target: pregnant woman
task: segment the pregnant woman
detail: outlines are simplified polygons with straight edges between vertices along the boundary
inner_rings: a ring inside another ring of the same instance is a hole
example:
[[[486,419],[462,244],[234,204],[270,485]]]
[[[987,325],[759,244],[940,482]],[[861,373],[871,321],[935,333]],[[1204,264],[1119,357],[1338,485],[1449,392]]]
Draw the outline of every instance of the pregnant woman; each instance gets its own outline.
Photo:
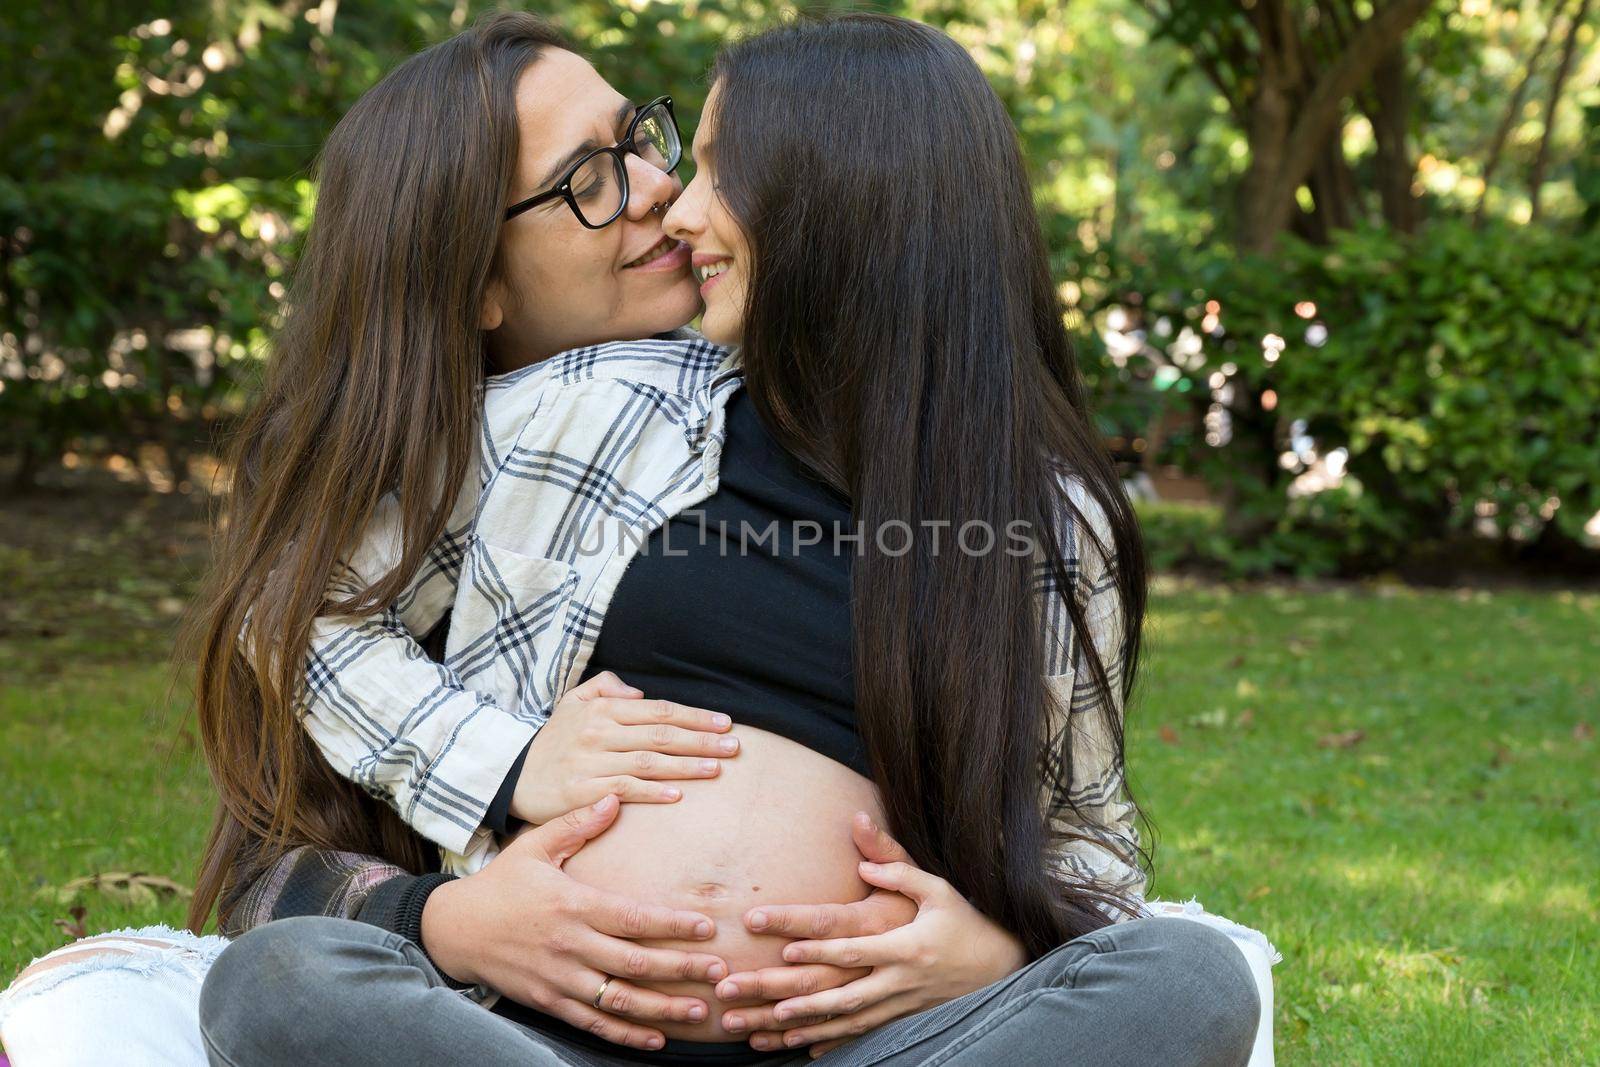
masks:
[[[481,1009],[448,993],[446,979],[485,976],[432,937],[432,961],[393,932],[327,919],[268,924],[227,949],[208,980],[201,1014],[212,1055],[231,1064],[319,1054],[340,1060],[472,1058],[495,1062],[629,1062],[626,1051],[605,1045],[606,1013],[651,1001],[667,1010],[633,1062],[747,1061],[722,1046],[749,1030],[780,1059],[852,1035],[841,1062],[1009,1060],[1243,1062],[1255,1032],[1257,1004],[1248,966],[1226,939],[1197,924],[1110,918],[1139,914],[1129,805],[1120,801],[1120,708],[1135,664],[1142,591],[1136,528],[1086,416],[1009,120],[970,59],[943,35],[901,20],[861,18],[779,31],[732,49],[718,65],[699,186],[668,214],[669,228],[696,244],[709,337],[739,346],[740,363],[665,341],[574,353],[489,382],[485,419],[492,470],[473,499],[444,663],[509,717],[537,720],[582,672],[611,668],[645,690],[728,712],[739,749],[712,780],[683,782],[678,803],[618,807],[613,800],[538,828],[484,869],[465,835],[450,864],[469,876],[434,889],[430,899],[471,899],[518,854],[532,893],[550,890],[541,862],[577,882],[709,916],[711,940],[637,939],[649,949],[684,952],[683,984],[649,975],[645,950],[625,967],[569,966],[515,991],[541,1010]],[[555,737],[596,744],[621,733],[568,704],[543,723],[497,789],[455,787],[464,807],[524,814],[525,769]],[[376,694],[395,657],[371,634],[318,638],[330,675],[312,690]],[[464,727],[451,733],[454,771],[504,760],[505,741]],[[866,936],[783,941],[819,913],[857,924]],[[759,1000],[786,973],[823,991],[765,1008]],[[411,693],[379,723],[391,739],[423,704]],[[850,550],[798,531],[855,526]],[[737,973],[724,980],[693,961],[709,949]],[[898,895],[916,908],[889,922],[883,916]],[[751,553],[744,529],[772,538]],[[323,723],[322,751],[341,758]],[[678,542],[694,526],[718,533]],[[609,673],[587,683],[614,692]],[[948,530],[943,552],[926,534]]]

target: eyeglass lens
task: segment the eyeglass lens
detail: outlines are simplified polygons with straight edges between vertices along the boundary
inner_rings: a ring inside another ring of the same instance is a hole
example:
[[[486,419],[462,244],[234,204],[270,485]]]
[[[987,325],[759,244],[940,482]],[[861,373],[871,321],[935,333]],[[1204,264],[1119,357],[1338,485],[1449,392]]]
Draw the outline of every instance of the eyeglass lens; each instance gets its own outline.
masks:
[[[585,221],[592,226],[602,226],[617,217],[623,210],[627,184],[625,168],[619,153],[601,152],[590,156],[572,176],[570,186],[573,197]],[[635,129],[634,146],[642,159],[663,171],[670,171],[679,161],[681,146],[676,129],[664,105],[659,104],[650,108],[641,116]]]

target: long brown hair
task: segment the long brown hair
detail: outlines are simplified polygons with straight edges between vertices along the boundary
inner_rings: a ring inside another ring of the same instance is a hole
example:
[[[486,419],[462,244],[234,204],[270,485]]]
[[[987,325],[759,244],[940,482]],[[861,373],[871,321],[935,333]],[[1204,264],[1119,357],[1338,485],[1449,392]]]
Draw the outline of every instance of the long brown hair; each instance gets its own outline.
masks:
[[[488,284],[499,275],[498,234],[519,151],[515,92],[520,73],[547,49],[571,47],[548,23],[529,14],[506,11],[406,60],[361,97],[332,130],[317,159],[318,201],[256,402],[230,445],[232,485],[215,532],[210,571],[185,623],[181,655],[196,665],[197,715],[202,744],[219,799],[190,911],[189,925],[199,931],[215,906],[225,924],[231,900],[292,843],[378,855],[416,872],[426,867],[427,846],[391,809],[333,771],[297,719],[312,621],[322,614],[371,615],[395,599],[442,530],[475,451],[474,430],[487,360],[478,318]],[[395,493],[404,535],[394,572],[347,596],[329,596],[339,559],[354,545],[386,494]]]
[[[717,91],[714,160],[721,194],[751,242],[742,360],[753,403],[787,445],[852,499],[867,542],[852,572],[856,709],[891,829],[919,863],[943,877],[1038,954],[1109,921],[1100,905],[1123,906],[1115,886],[1064,885],[1047,872],[1042,787],[1070,781],[1076,746],[1059,761],[1040,756],[1049,716],[1045,640],[1039,618],[1040,561],[1023,552],[966,553],[947,546],[965,522],[984,522],[997,538],[1024,521],[1041,549],[1044,577],[1060,591],[1099,698],[1094,714],[1104,715],[1118,773],[1124,763],[1120,707],[1136,679],[1146,592],[1144,553],[1135,517],[1094,426],[1063,319],[1016,134],[1005,109],[970,57],[944,33],[908,20],[873,14],[794,22],[722,51],[711,74]],[[1109,564],[1124,620],[1122,645],[1100,656],[1070,564],[1080,555],[1068,532],[1076,523],[1089,553]],[[910,552],[877,551],[873,532],[902,522],[914,531],[944,528],[947,548],[939,553],[923,535]],[[1062,491],[1065,478],[1079,481],[1104,519],[1079,513]]]

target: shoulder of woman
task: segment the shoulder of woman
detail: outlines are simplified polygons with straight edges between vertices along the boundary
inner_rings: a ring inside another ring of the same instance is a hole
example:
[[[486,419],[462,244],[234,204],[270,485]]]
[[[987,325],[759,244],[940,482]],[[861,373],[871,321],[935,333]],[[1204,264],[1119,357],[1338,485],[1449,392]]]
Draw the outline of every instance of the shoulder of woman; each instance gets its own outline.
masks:
[[[665,335],[637,340],[607,342],[564,351],[540,363],[485,379],[483,398],[484,416],[490,439],[501,453],[536,419],[554,426],[563,420],[551,417],[563,413],[587,419],[596,413],[588,409],[574,410],[573,405],[606,402],[594,393],[615,390],[617,396],[637,395],[643,390],[667,398],[691,399],[706,392],[708,386],[739,366],[736,353],[711,342],[686,327]]]
[[[1114,548],[1113,531],[1110,517],[1101,502],[1082,479],[1068,471],[1057,476],[1061,489],[1061,504],[1057,514],[1058,529],[1062,531],[1062,548],[1072,553],[1079,570],[1103,571]]]
[[[638,340],[607,342],[561,353],[546,362],[550,366],[548,387],[562,389],[593,381],[606,381],[650,386],[678,396],[691,396],[721,370],[731,365],[733,353],[690,330]]]
[[[484,402],[492,417],[503,411],[529,413],[549,394],[594,381],[649,386],[674,395],[690,396],[724,370],[738,366],[734,352],[709,341],[694,331],[684,328],[665,334],[638,340],[611,341],[563,351],[541,362],[506,373],[488,376],[484,384]]]

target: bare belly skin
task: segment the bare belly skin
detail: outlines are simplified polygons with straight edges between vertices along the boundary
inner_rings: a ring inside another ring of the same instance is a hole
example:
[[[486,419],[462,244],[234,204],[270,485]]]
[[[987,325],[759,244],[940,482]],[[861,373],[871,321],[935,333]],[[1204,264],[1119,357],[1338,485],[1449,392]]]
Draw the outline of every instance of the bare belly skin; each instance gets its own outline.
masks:
[[[744,912],[758,904],[843,903],[864,899],[872,889],[857,874],[858,855],[849,830],[854,812],[865,809],[880,821],[884,815],[873,783],[848,767],[776,734],[738,725],[731,730],[742,742],[738,756],[724,761],[717,779],[682,781],[683,798],[668,805],[624,804],[614,824],[567,861],[563,869],[578,880],[646,902],[699,911],[716,922],[716,935],[710,941],[642,940],[641,944],[709,952],[724,958],[732,973],[782,964],[784,937],[752,934],[743,924]],[[669,1037],[698,1041],[747,1041],[748,1033],[727,1033],[720,1024],[723,1011],[755,1000],[720,1001],[711,983],[675,981],[639,983],[665,993],[699,997],[708,1004],[708,1019],[699,1023],[652,1023]]]

